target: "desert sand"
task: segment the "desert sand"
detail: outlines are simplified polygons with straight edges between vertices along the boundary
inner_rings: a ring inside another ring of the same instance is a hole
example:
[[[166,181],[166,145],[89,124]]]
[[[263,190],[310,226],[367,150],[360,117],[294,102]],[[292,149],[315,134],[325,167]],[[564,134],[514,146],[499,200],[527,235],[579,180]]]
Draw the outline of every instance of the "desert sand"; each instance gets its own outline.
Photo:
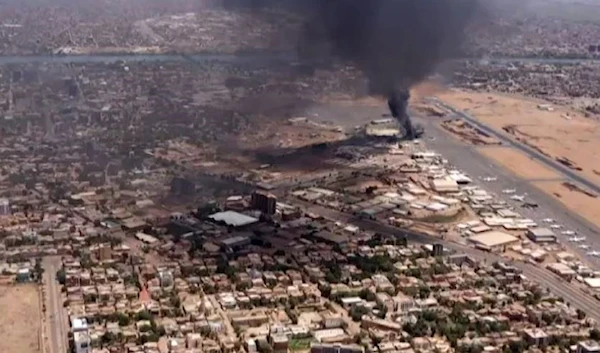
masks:
[[[41,346],[39,346],[40,330],[41,325],[39,292],[37,286],[32,284],[26,284],[24,285],[0,285],[0,323],[0,330],[2,339],[0,341],[0,352],[23,353],[34,353],[41,352]]]
[[[600,227],[600,197],[593,197],[578,191],[571,191],[560,182],[535,182],[532,184],[550,195],[555,199],[562,203],[566,207],[579,215],[595,226]]]
[[[540,163],[532,159],[525,154],[511,147],[481,147],[476,150],[480,153],[512,172],[516,175],[523,179],[528,180],[556,179],[562,177],[558,173],[546,167]]]
[[[571,163],[573,171],[593,183],[600,184],[600,122],[586,117],[579,113],[566,107],[550,105],[544,101],[516,95],[482,92],[471,92],[460,90],[426,86],[423,90],[426,94],[431,93],[450,106],[463,111],[504,135],[527,144],[553,159],[563,159]],[[479,152],[503,166],[525,180],[530,180],[533,185],[557,200],[570,210],[580,215],[594,225],[600,227],[600,197],[590,196],[583,192],[570,189],[560,181],[541,181],[540,179],[551,179],[564,177],[560,172],[531,159],[525,154],[512,148],[488,146],[479,148]]]
[[[585,117],[564,107],[551,106],[554,111],[549,111],[543,106],[546,102],[518,96],[490,93],[469,92],[458,90],[436,90],[435,95],[443,101],[457,109],[464,111],[487,125],[508,136],[526,143],[545,154],[555,158],[566,158],[583,170],[577,172],[592,182],[600,184],[600,123],[596,121]]]

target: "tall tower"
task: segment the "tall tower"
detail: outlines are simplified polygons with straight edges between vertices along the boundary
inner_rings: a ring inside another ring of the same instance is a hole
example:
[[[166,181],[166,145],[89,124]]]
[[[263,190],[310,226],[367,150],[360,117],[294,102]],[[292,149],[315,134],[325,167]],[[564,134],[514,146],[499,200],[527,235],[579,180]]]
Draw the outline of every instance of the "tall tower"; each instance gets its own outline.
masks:
[[[9,90],[7,100],[7,112],[6,117],[10,119],[11,118],[13,117],[14,102],[13,91],[12,77],[11,75],[9,86]]]
[[[8,199],[4,198],[0,198],[0,216],[7,216],[11,215],[10,203]]]
[[[52,120],[51,114],[47,112],[44,112],[44,121],[46,129],[46,137],[49,139],[54,139],[55,135],[55,128],[54,123]]]

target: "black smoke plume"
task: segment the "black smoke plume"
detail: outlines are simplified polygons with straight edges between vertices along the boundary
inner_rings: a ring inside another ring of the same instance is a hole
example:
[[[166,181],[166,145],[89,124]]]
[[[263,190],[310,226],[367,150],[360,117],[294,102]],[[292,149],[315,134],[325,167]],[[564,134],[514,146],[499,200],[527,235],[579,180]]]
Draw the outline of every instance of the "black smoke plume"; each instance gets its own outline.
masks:
[[[295,12],[303,18],[303,24],[298,36],[297,50],[306,59],[314,59],[320,62],[323,58],[340,59],[351,63],[362,71],[368,79],[370,94],[387,97],[391,109],[393,105],[405,111],[408,98],[405,93],[415,84],[421,81],[434,72],[438,64],[459,55],[467,26],[479,12],[481,0],[222,0],[228,8],[244,7],[254,9],[282,7]],[[392,114],[401,120],[409,117],[406,113],[392,110]]]
[[[403,129],[406,139],[414,139],[418,137],[416,131],[408,114],[408,102],[410,98],[410,94],[407,88],[399,88],[391,92],[388,98],[388,106],[392,116],[397,120]]]

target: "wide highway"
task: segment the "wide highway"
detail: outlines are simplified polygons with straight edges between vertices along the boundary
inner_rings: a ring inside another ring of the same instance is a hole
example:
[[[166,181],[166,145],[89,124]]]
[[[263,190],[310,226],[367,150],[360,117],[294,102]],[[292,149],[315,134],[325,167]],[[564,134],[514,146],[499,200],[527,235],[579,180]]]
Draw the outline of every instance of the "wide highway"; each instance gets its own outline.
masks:
[[[67,317],[63,303],[61,288],[56,279],[56,274],[61,266],[61,261],[60,257],[45,257],[43,260],[43,266],[44,270],[43,281],[46,288],[46,324],[49,329],[50,349],[52,353],[63,353],[68,351],[69,347],[67,341]]]

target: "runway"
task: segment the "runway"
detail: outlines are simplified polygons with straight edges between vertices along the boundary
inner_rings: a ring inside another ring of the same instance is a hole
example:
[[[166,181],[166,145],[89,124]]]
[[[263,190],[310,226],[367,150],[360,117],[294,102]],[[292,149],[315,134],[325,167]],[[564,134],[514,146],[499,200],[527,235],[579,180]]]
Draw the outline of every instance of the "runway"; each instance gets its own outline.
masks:
[[[533,148],[509,138],[503,134],[491,128],[464,112],[459,111],[435,98],[434,101],[453,113],[458,117],[464,119],[474,126],[494,137],[502,141],[503,145],[512,147],[526,154],[533,159],[540,162],[553,170],[557,171],[579,184],[600,195],[600,186],[599,186],[574,172],[574,171],[563,165],[553,159],[546,156]]]
[[[597,270],[600,270],[600,258],[586,256],[586,252],[593,250],[600,250],[600,231],[597,227],[564,206],[559,202],[533,185],[530,180],[522,179],[478,152],[474,146],[463,143],[442,128],[439,124],[443,120],[436,118],[415,118],[415,121],[421,124],[425,127],[426,134],[423,140],[426,146],[439,153],[448,160],[450,164],[469,175],[476,183],[489,192],[493,193],[506,202],[524,217],[532,219],[541,227],[547,227],[551,224],[544,224],[543,220],[547,218],[554,219],[556,224],[561,224],[563,228],[555,230],[560,242],[582,257]],[[511,200],[509,196],[502,193],[503,189],[517,189],[515,194],[526,195],[525,201],[531,201],[539,205],[538,209],[522,208],[522,202]],[[569,236],[560,233],[565,230],[571,230],[576,232],[578,237],[585,236],[590,249],[579,249],[574,243],[568,243]],[[482,179],[486,177],[497,177],[495,182],[487,182]],[[566,176],[563,180],[569,180]]]

